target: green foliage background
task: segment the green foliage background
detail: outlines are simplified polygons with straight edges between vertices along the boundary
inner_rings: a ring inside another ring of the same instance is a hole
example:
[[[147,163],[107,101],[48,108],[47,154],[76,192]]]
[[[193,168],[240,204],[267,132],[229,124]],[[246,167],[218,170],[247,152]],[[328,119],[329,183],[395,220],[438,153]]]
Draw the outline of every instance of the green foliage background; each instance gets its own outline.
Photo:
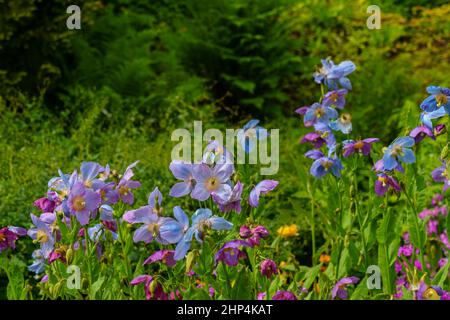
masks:
[[[267,204],[267,223],[272,230],[287,221],[299,224],[301,233],[295,254],[299,259],[308,261],[309,233],[306,164],[303,153],[307,150],[297,142],[303,131],[301,121],[293,112],[298,106],[310,104],[318,98],[317,85],[313,82],[312,73],[320,64],[320,59],[329,56],[336,62],[349,59],[356,63],[357,69],[351,77],[353,88],[347,105],[353,117],[354,132],[364,137],[375,136],[388,143],[418,119],[418,104],[426,96],[425,87],[430,84],[448,86],[450,24],[448,20],[450,5],[443,1],[383,1],[380,5],[382,12],[382,29],[370,31],[366,25],[368,1],[274,0],[247,1],[231,0],[147,0],[78,1],[82,11],[82,30],[66,29],[66,7],[74,1],[52,0],[0,1],[0,197],[0,225],[28,225],[33,200],[43,196],[48,179],[56,174],[58,167],[65,172],[73,171],[82,160],[96,161],[122,169],[135,160],[142,160],[136,176],[144,183],[136,199],[143,204],[147,194],[157,184],[166,195],[173,181],[169,171],[172,129],[182,127],[191,128],[194,120],[202,120],[205,127],[236,128],[252,118],[259,118],[266,128],[281,128],[280,170],[275,179],[282,181],[275,199]],[[419,152],[422,158],[437,159],[438,148],[426,147]],[[426,174],[439,163],[434,159],[418,170]],[[25,243],[19,251],[28,261],[30,250]],[[326,194],[317,200],[326,208]]]

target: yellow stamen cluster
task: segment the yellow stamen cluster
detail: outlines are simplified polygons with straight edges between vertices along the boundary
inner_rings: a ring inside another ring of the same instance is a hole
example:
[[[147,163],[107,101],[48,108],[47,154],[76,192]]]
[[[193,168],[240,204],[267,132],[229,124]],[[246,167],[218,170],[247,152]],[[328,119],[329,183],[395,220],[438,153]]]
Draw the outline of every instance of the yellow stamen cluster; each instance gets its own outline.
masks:
[[[48,242],[49,238],[47,234],[42,230],[38,230],[37,232],[36,239],[39,243],[44,243]]]
[[[81,211],[85,209],[86,203],[83,197],[81,196],[75,196],[73,200],[72,201],[72,205],[76,212],[77,211]]]
[[[448,101],[448,99],[446,95],[441,93],[442,94],[437,94],[435,97],[437,104],[438,108],[439,107],[447,103]]]
[[[209,177],[205,182],[205,186],[208,191],[214,191],[218,189],[220,185],[220,182],[218,178],[216,177]]]

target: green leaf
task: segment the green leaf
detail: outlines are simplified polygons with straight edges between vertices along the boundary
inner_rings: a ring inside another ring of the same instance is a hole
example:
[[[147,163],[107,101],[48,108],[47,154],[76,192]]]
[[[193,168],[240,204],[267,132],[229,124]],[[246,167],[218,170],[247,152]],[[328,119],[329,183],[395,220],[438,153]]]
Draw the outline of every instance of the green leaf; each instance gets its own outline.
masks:
[[[90,289],[90,293],[89,294],[91,299],[95,300],[96,298],[96,294],[101,288],[106,278],[103,276],[101,276],[98,280],[93,283]]]
[[[445,266],[440,269],[435,276],[432,281],[433,285],[439,285],[437,286],[443,287],[443,286],[449,275],[450,261],[448,261]]]

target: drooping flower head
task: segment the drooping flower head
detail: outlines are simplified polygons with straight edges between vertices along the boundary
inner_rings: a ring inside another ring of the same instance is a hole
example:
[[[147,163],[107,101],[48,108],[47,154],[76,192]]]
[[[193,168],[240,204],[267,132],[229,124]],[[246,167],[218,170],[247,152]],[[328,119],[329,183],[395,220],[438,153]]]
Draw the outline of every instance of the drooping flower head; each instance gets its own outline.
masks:
[[[15,243],[19,236],[24,236],[28,232],[24,229],[19,227],[2,227],[4,228],[0,228],[0,253],[8,248],[15,249]]]
[[[263,180],[256,185],[254,189],[251,190],[248,201],[250,206],[254,207],[258,207],[260,195],[264,195],[271,191],[275,189],[279,183],[278,181],[272,180]]]
[[[346,157],[350,156],[354,153],[360,153],[365,156],[367,156],[370,154],[371,148],[372,143],[378,142],[380,140],[377,138],[366,138],[368,139],[358,140],[347,140],[343,141],[343,156]]]
[[[42,253],[45,258],[48,258],[50,254],[53,250],[55,241],[53,236],[51,230],[48,225],[37,217],[31,213],[31,219],[35,227],[28,230],[28,234],[32,239],[37,241],[40,244]]]
[[[337,90],[339,85],[348,90],[352,90],[351,82],[346,76],[353,72],[356,68],[355,64],[351,61],[344,61],[335,66],[333,61],[329,59],[321,59],[322,67],[318,71],[313,74],[315,82],[321,84],[321,83],[325,84],[328,88],[333,90]]]
[[[132,280],[130,283],[132,285],[138,285],[142,283],[144,283],[144,289],[147,301],[148,300],[152,299],[155,300],[168,300],[168,296],[164,291],[162,286],[159,282],[157,283],[155,278],[151,276],[147,275],[140,275]],[[156,283],[156,285],[153,285],[153,283]]]
[[[450,114],[450,89],[437,86],[429,86],[426,90],[430,95],[421,103],[420,108],[427,112],[431,112],[435,111],[442,106],[446,110],[447,114]]]
[[[41,212],[45,213],[46,212],[53,212],[54,208],[55,210],[56,203],[46,197],[45,197],[35,200],[33,204],[36,208],[38,208]]]
[[[246,247],[250,247],[249,242],[242,240],[234,240],[226,243],[219,249],[215,255],[215,264],[217,265],[218,262],[222,262],[229,266],[235,266],[238,264],[239,260],[247,257],[247,254],[240,248]]]
[[[172,267],[177,263],[174,259],[174,255],[175,251],[173,250],[158,250],[147,258],[144,262],[143,264],[145,265],[147,264],[151,264],[155,262],[160,261],[170,267]]]
[[[175,251],[174,259],[179,260],[183,259],[190,248],[193,236],[200,243],[202,243],[206,232],[210,229],[219,231],[224,230],[229,230],[232,228],[233,224],[221,217],[213,216],[210,209],[201,208],[196,210],[196,211],[191,218],[192,223],[190,228],[185,232],[183,237],[177,244]],[[187,220],[186,214],[179,207],[179,215],[183,216],[182,220]]]
[[[348,277],[340,279],[333,288],[332,291],[332,299],[334,299],[337,297],[341,299],[347,299],[348,295],[348,293],[346,289],[347,286],[351,284],[356,284],[359,282],[359,278],[352,276],[353,277]]]
[[[261,274],[266,277],[269,278],[274,274],[278,274],[278,270],[276,264],[273,260],[269,259],[266,259],[262,261],[260,267]]]
[[[322,136],[320,133],[316,132],[310,132],[312,133],[308,133],[303,137],[301,138],[300,143],[311,143],[313,147],[317,149],[322,147],[326,142],[322,137]]]
[[[392,170],[397,167],[400,161],[409,164],[415,162],[415,156],[413,152],[410,148],[415,145],[414,139],[410,137],[400,137],[396,138],[386,150],[383,157],[383,162],[385,170]]]
[[[138,161],[136,161],[127,167],[124,174],[120,180],[117,186],[119,197],[124,203],[131,205],[134,203],[134,196],[131,190],[134,189],[139,188],[142,184],[138,181],[131,180],[131,179],[134,175],[134,173],[132,169],[137,165]]]
[[[342,164],[339,158],[332,156],[324,156],[316,153],[315,157],[319,157],[313,162],[310,169],[310,173],[317,178],[321,178],[330,172],[337,177],[341,177],[341,171],[343,168]]]
[[[337,131],[341,131],[342,133],[347,134],[351,133],[352,129],[351,115],[348,113],[342,113],[338,119],[329,123],[329,127],[333,130]]]
[[[215,194],[212,195],[213,199],[218,205],[221,212],[229,212],[234,210],[237,214],[241,212],[241,202],[242,198],[241,198],[243,190],[243,186],[241,182],[239,181],[238,181],[233,188],[231,192],[231,193],[227,199],[223,199],[218,196]]]
[[[380,173],[377,175],[377,179],[375,182],[375,191],[378,196],[382,196],[391,188],[396,191],[401,191],[401,188],[399,184],[393,177],[388,175],[384,173]]]
[[[427,136],[434,140],[436,139],[432,130],[431,130],[426,126],[422,125],[415,128],[410,132],[409,136],[415,139],[415,144],[417,144],[420,142]]]
[[[258,126],[259,120],[253,119],[245,124],[243,128],[238,130],[237,135],[237,139],[243,149],[246,153],[250,153],[255,146],[258,140],[267,139],[268,133],[266,129],[262,127]]]

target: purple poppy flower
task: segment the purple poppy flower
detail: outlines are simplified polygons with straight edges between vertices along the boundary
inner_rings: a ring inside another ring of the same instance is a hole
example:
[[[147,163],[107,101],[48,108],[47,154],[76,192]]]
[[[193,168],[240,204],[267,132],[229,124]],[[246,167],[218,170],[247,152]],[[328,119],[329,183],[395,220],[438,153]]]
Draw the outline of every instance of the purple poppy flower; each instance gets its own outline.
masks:
[[[145,260],[143,264],[145,265],[147,264],[151,264],[155,262],[160,261],[170,267],[172,267],[177,263],[174,259],[174,255],[175,251],[173,250],[159,250],[154,253]]]
[[[338,131],[340,131],[345,134],[350,134],[352,130],[351,114],[347,113],[342,113],[340,117],[336,120],[329,123],[329,127],[333,130]]]
[[[274,274],[278,274],[278,270],[276,264],[273,260],[269,259],[265,259],[265,260],[261,262],[260,269],[262,275],[268,278],[269,278]]]
[[[144,283],[144,289],[147,301],[148,300],[168,300],[168,296],[167,295],[163,290],[162,285],[159,283],[155,284],[157,285],[152,285],[152,282],[156,281],[152,276],[146,275],[140,275],[132,280],[129,285],[138,285],[142,283]]]
[[[268,231],[265,227],[260,225],[256,227],[251,230],[251,235],[248,239],[248,242],[252,247],[257,246],[260,244],[260,239],[262,238],[266,238],[269,236],[269,232]]]
[[[209,229],[217,230],[218,231],[225,230],[229,230],[232,228],[233,224],[221,217],[213,216],[211,211],[211,209],[197,209],[191,219],[192,221],[191,227],[185,232],[183,237],[177,244],[175,251],[174,259],[178,261],[179,260],[183,259],[190,248],[192,240],[194,236],[199,243],[202,243],[205,232]],[[177,216],[178,221],[184,221],[185,229],[188,224],[188,219],[185,213],[179,208]]]
[[[18,231],[14,232],[14,229],[11,228],[13,227],[4,227],[0,229],[0,253],[8,248],[15,249],[15,242],[19,237],[19,235],[23,235],[23,228],[18,229]],[[26,235],[26,230],[25,233]]]
[[[304,124],[306,128],[312,124],[320,123],[324,123],[328,124],[331,119],[335,119],[338,118],[338,113],[335,109],[328,106],[321,105],[320,103],[314,103],[307,111],[304,117]]]
[[[100,172],[104,170],[102,166],[97,163],[93,162],[82,162],[80,169],[80,172],[79,181],[82,181],[87,188],[92,188],[93,184],[93,182]]]
[[[449,115],[450,113],[450,89],[437,86],[429,86],[426,90],[430,95],[421,103],[420,108],[425,111],[432,112],[436,110],[441,107],[442,107],[446,110]]]
[[[349,296],[346,289],[346,285],[347,286],[351,284],[356,284],[359,282],[359,278],[352,276],[353,277],[348,277],[340,279],[333,288],[332,291],[332,298],[333,300],[337,297],[341,299],[345,299]]]
[[[258,140],[261,140],[267,138],[268,134],[267,130],[259,126],[257,126],[260,120],[253,119],[245,124],[243,128],[238,130],[237,135],[237,139],[240,144],[245,152],[249,153],[253,150],[256,145]]]
[[[58,250],[55,250],[51,252],[48,258],[49,265],[50,263],[51,265],[54,261],[59,260],[64,263],[66,263],[66,259],[62,252]]]
[[[214,259],[216,265],[221,261],[229,266],[235,266],[238,264],[239,260],[247,257],[247,254],[239,248],[246,247],[250,247],[247,241],[241,240],[234,240],[226,243],[219,249],[215,255]]]
[[[279,182],[274,180],[264,180],[260,182],[251,190],[248,200],[249,205],[253,207],[258,207],[260,195],[264,195],[273,190],[278,186]]]
[[[44,213],[45,212],[53,212],[54,208],[55,210],[56,203],[46,197],[44,197],[37,200],[33,203],[33,205]]]
[[[228,164],[217,164],[214,168],[210,168],[207,164],[199,164],[194,167],[193,171],[193,175],[197,183],[196,184],[191,194],[191,198],[201,201],[205,201],[213,194],[222,199],[226,199],[230,197],[231,191],[231,187],[227,184],[234,169],[232,165]]]
[[[250,228],[248,226],[244,225],[240,227],[239,235],[243,238],[245,239],[249,238],[252,234],[252,232]]]
[[[347,140],[343,141],[343,157],[347,157],[356,152],[358,152],[365,156],[367,156],[370,154],[371,148],[372,143],[378,142],[380,140],[377,138],[366,138],[368,139],[359,140],[353,141],[355,140]]]
[[[28,235],[34,240],[40,243],[42,255],[46,258],[48,258],[50,254],[53,250],[55,241],[50,229],[48,225],[37,217],[31,213],[31,220],[35,227],[28,230]]]
[[[387,170],[392,170],[397,167],[400,161],[409,164],[415,162],[415,156],[413,152],[410,147],[414,146],[415,142],[413,138],[409,137],[399,137],[394,140],[384,153],[383,160],[384,168]]]
[[[334,90],[327,93],[325,95],[323,99],[322,104],[326,106],[333,106],[339,109],[343,109],[345,105],[345,95],[349,92],[345,89],[342,89],[338,90]]]
[[[124,203],[131,205],[134,203],[134,196],[131,190],[137,188],[141,186],[141,183],[130,179],[134,176],[133,170],[132,169],[137,165],[138,161],[137,161],[127,167],[124,174],[119,182],[117,186],[119,197]]]
[[[414,138],[416,144],[417,144],[423,140],[426,136],[428,136],[434,140],[436,139],[434,135],[432,130],[431,130],[427,127],[423,125],[422,125],[415,128],[410,132],[409,136],[413,138]]]
[[[431,174],[432,177],[434,181],[439,182],[444,182],[443,190],[444,192],[448,189],[450,185],[450,181],[448,177],[447,165],[446,161],[443,161],[443,164],[439,167],[433,170]]]
[[[212,195],[213,199],[218,205],[221,212],[229,212],[234,210],[238,213],[242,212],[241,211],[241,198],[243,190],[243,186],[240,181],[238,181],[235,186],[234,186],[228,199],[225,200],[220,198],[218,195],[214,194]]]
[[[171,171],[175,178],[183,182],[179,182],[172,186],[169,195],[173,197],[181,197],[190,194],[194,187],[195,181],[193,177],[193,171],[192,173],[193,164],[187,163],[180,161],[172,161],[169,167]]]
[[[327,173],[331,172],[334,176],[339,177],[341,176],[341,171],[343,167],[340,160],[337,158],[326,157],[322,157],[317,159],[313,162],[313,163],[310,169],[310,173],[315,177],[317,178],[321,178],[327,174]]]
[[[93,182],[93,190],[99,193],[103,204],[113,205],[117,203],[119,199],[119,193],[117,189],[114,187],[116,187],[114,182],[105,183],[104,181],[98,179]]]
[[[101,203],[101,196],[97,193],[86,188],[82,182],[77,182],[70,191],[68,199],[68,203],[70,210],[70,212],[76,216],[81,225],[85,225],[89,223],[90,215],[92,213],[98,209]]]
[[[392,177],[384,173],[380,173],[378,174],[377,175],[377,179],[375,182],[375,192],[378,196],[382,196],[391,188],[395,190],[396,191],[401,191],[401,188],[397,181]]]
[[[282,291],[280,290],[276,292],[276,293],[272,298],[272,300],[297,300],[297,298],[294,293],[293,293],[289,291]]]
[[[329,123],[317,122],[319,123],[314,124],[314,127],[317,133],[320,134],[322,139],[325,140],[327,146],[330,147],[336,145],[336,139],[331,128],[330,129]]]
[[[315,82],[320,84],[324,83],[329,89],[336,90],[338,89],[338,84],[344,88],[348,90],[352,90],[351,82],[346,76],[353,72],[356,68],[355,64],[351,61],[344,61],[335,66],[333,61],[329,59],[321,59],[322,66],[316,73],[315,71],[313,75]]]
[[[322,147],[326,142],[319,133],[316,132],[312,132],[307,134],[300,140],[300,143],[311,143],[313,147],[317,149]]]

